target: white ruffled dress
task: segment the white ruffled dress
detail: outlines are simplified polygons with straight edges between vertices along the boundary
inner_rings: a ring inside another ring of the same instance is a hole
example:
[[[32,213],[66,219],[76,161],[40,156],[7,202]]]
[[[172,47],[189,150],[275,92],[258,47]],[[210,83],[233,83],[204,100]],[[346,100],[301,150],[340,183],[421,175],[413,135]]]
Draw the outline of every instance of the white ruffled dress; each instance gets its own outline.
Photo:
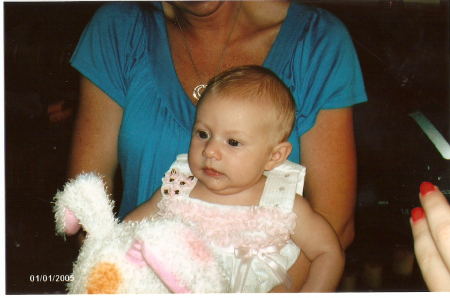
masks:
[[[305,168],[297,164],[287,161],[271,171],[264,173],[267,177],[265,188],[259,206],[237,206],[213,204],[189,196],[197,181],[190,171],[187,160],[187,153],[178,156],[163,179],[162,191],[163,197],[158,206],[160,210],[158,214],[166,218],[172,219],[176,218],[193,225],[201,231],[206,241],[210,242],[217,253],[221,255],[231,286],[230,292],[257,293],[268,292],[277,285],[282,284],[288,289],[292,282],[286,271],[296,262],[301,250],[291,241],[290,236],[295,228],[297,215],[292,210],[296,193],[302,194]]]

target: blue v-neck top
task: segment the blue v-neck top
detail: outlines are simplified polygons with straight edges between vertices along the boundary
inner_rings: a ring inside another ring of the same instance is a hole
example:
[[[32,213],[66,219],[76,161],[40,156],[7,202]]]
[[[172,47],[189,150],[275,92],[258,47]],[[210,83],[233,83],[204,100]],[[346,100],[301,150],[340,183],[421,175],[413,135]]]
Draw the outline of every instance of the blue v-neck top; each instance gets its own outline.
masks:
[[[123,108],[124,113],[119,135],[118,150],[123,179],[124,191],[119,214],[121,218],[136,207],[150,198],[155,190],[161,186],[161,179],[178,154],[188,152],[192,125],[195,117],[195,108],[184,91],[178,79],[171,56],[162,6],[159,2],[143,5],[131,2],[112,2],[101,7],[87,26],[72,57],[71,64]],[[367,100],[359,64],[350,36],[342,23],[327,11],[293,2],[276,40],[263,65],[276,73],[292,91],[297,104],[297,110],[295,127],[290,139],[294,149],[289,159],[298,163],[300,155],[299,137],[313,126],[320,109],[332,109],[350,106]]]

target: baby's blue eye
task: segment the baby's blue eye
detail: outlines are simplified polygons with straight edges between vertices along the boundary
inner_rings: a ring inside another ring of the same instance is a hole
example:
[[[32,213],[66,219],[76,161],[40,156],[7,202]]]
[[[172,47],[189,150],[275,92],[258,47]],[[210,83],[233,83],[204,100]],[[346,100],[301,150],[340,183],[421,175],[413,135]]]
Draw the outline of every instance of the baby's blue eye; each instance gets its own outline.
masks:
[[[228,142],[230,146],[235,146],[233,147],[239,146],[240,143],[237,141],[233,139],[230,139]]]
[[[198,136],[202,139],[207,139],[209,136],[207,132],[203,131],[199,131],[198,134]]]

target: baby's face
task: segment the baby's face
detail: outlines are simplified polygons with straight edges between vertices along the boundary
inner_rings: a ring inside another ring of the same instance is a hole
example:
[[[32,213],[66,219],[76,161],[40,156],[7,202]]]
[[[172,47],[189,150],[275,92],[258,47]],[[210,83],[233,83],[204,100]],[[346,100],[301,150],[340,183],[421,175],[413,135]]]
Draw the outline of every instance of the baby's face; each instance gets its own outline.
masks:
[[[202,183],[206,188],[216,194],[228,195],[240,192],[249,188],[260,180],[267,164],[271,157],[271,153],[274,145],[270,139],[271,125],[275,119],[275,113],[269,104],[261,104],[240,100],[234,100],[228,101],[221,98],[204,98],[202,103],[198,108],[197,115],[193,130],[189,153],[189,163],[191,171]]]

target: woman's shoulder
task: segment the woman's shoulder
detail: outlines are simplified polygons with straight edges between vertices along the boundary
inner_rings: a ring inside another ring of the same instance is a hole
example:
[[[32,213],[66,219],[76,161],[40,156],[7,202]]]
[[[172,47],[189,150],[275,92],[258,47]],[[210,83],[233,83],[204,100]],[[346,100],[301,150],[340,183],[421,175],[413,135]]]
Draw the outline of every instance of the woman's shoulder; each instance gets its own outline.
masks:
[[[321,45],[321,48],[339,47],[344,44],[347,46],[351,45],[351,38],[344,24],[335,16],[330,12],[322,8],[293,1],[290,5],[285,19],[278,35],[277,41],[286,49],[288,48],[297,49],[299,54],[303,53],[304,46],[299,47],[295,46],[300,43],[305,44],[309,47],[314,49],[316,45]]]
[[[129,22],[135,22],[139,17],[145,13],[151,13],[155,11],[161,11],[161,9],[158,5],[158,3],[148,2],[115,1],[106,3],[99,8],[96,12],[93,18],[94,23],[96,20],[98,23],[107,24],[113,23],[119,25]]]
[[[333,14],[327,10],[320,7],[305,4],[294,1],[292,2],[287,16],[288,22],[292,22],[299,26],[303,26],[312,27],[316,29],[329,31],[333,31],[333,33],[346,32],[345,26],[340,19]]]
[[[131,14],[136,13],[140,10],[140,7],[138,3],[134,2],[129,2],[115,1],[113,2],[109,2],[104,4],[98,9],[96,13],[96,17],[122,17],[122,16]]]

